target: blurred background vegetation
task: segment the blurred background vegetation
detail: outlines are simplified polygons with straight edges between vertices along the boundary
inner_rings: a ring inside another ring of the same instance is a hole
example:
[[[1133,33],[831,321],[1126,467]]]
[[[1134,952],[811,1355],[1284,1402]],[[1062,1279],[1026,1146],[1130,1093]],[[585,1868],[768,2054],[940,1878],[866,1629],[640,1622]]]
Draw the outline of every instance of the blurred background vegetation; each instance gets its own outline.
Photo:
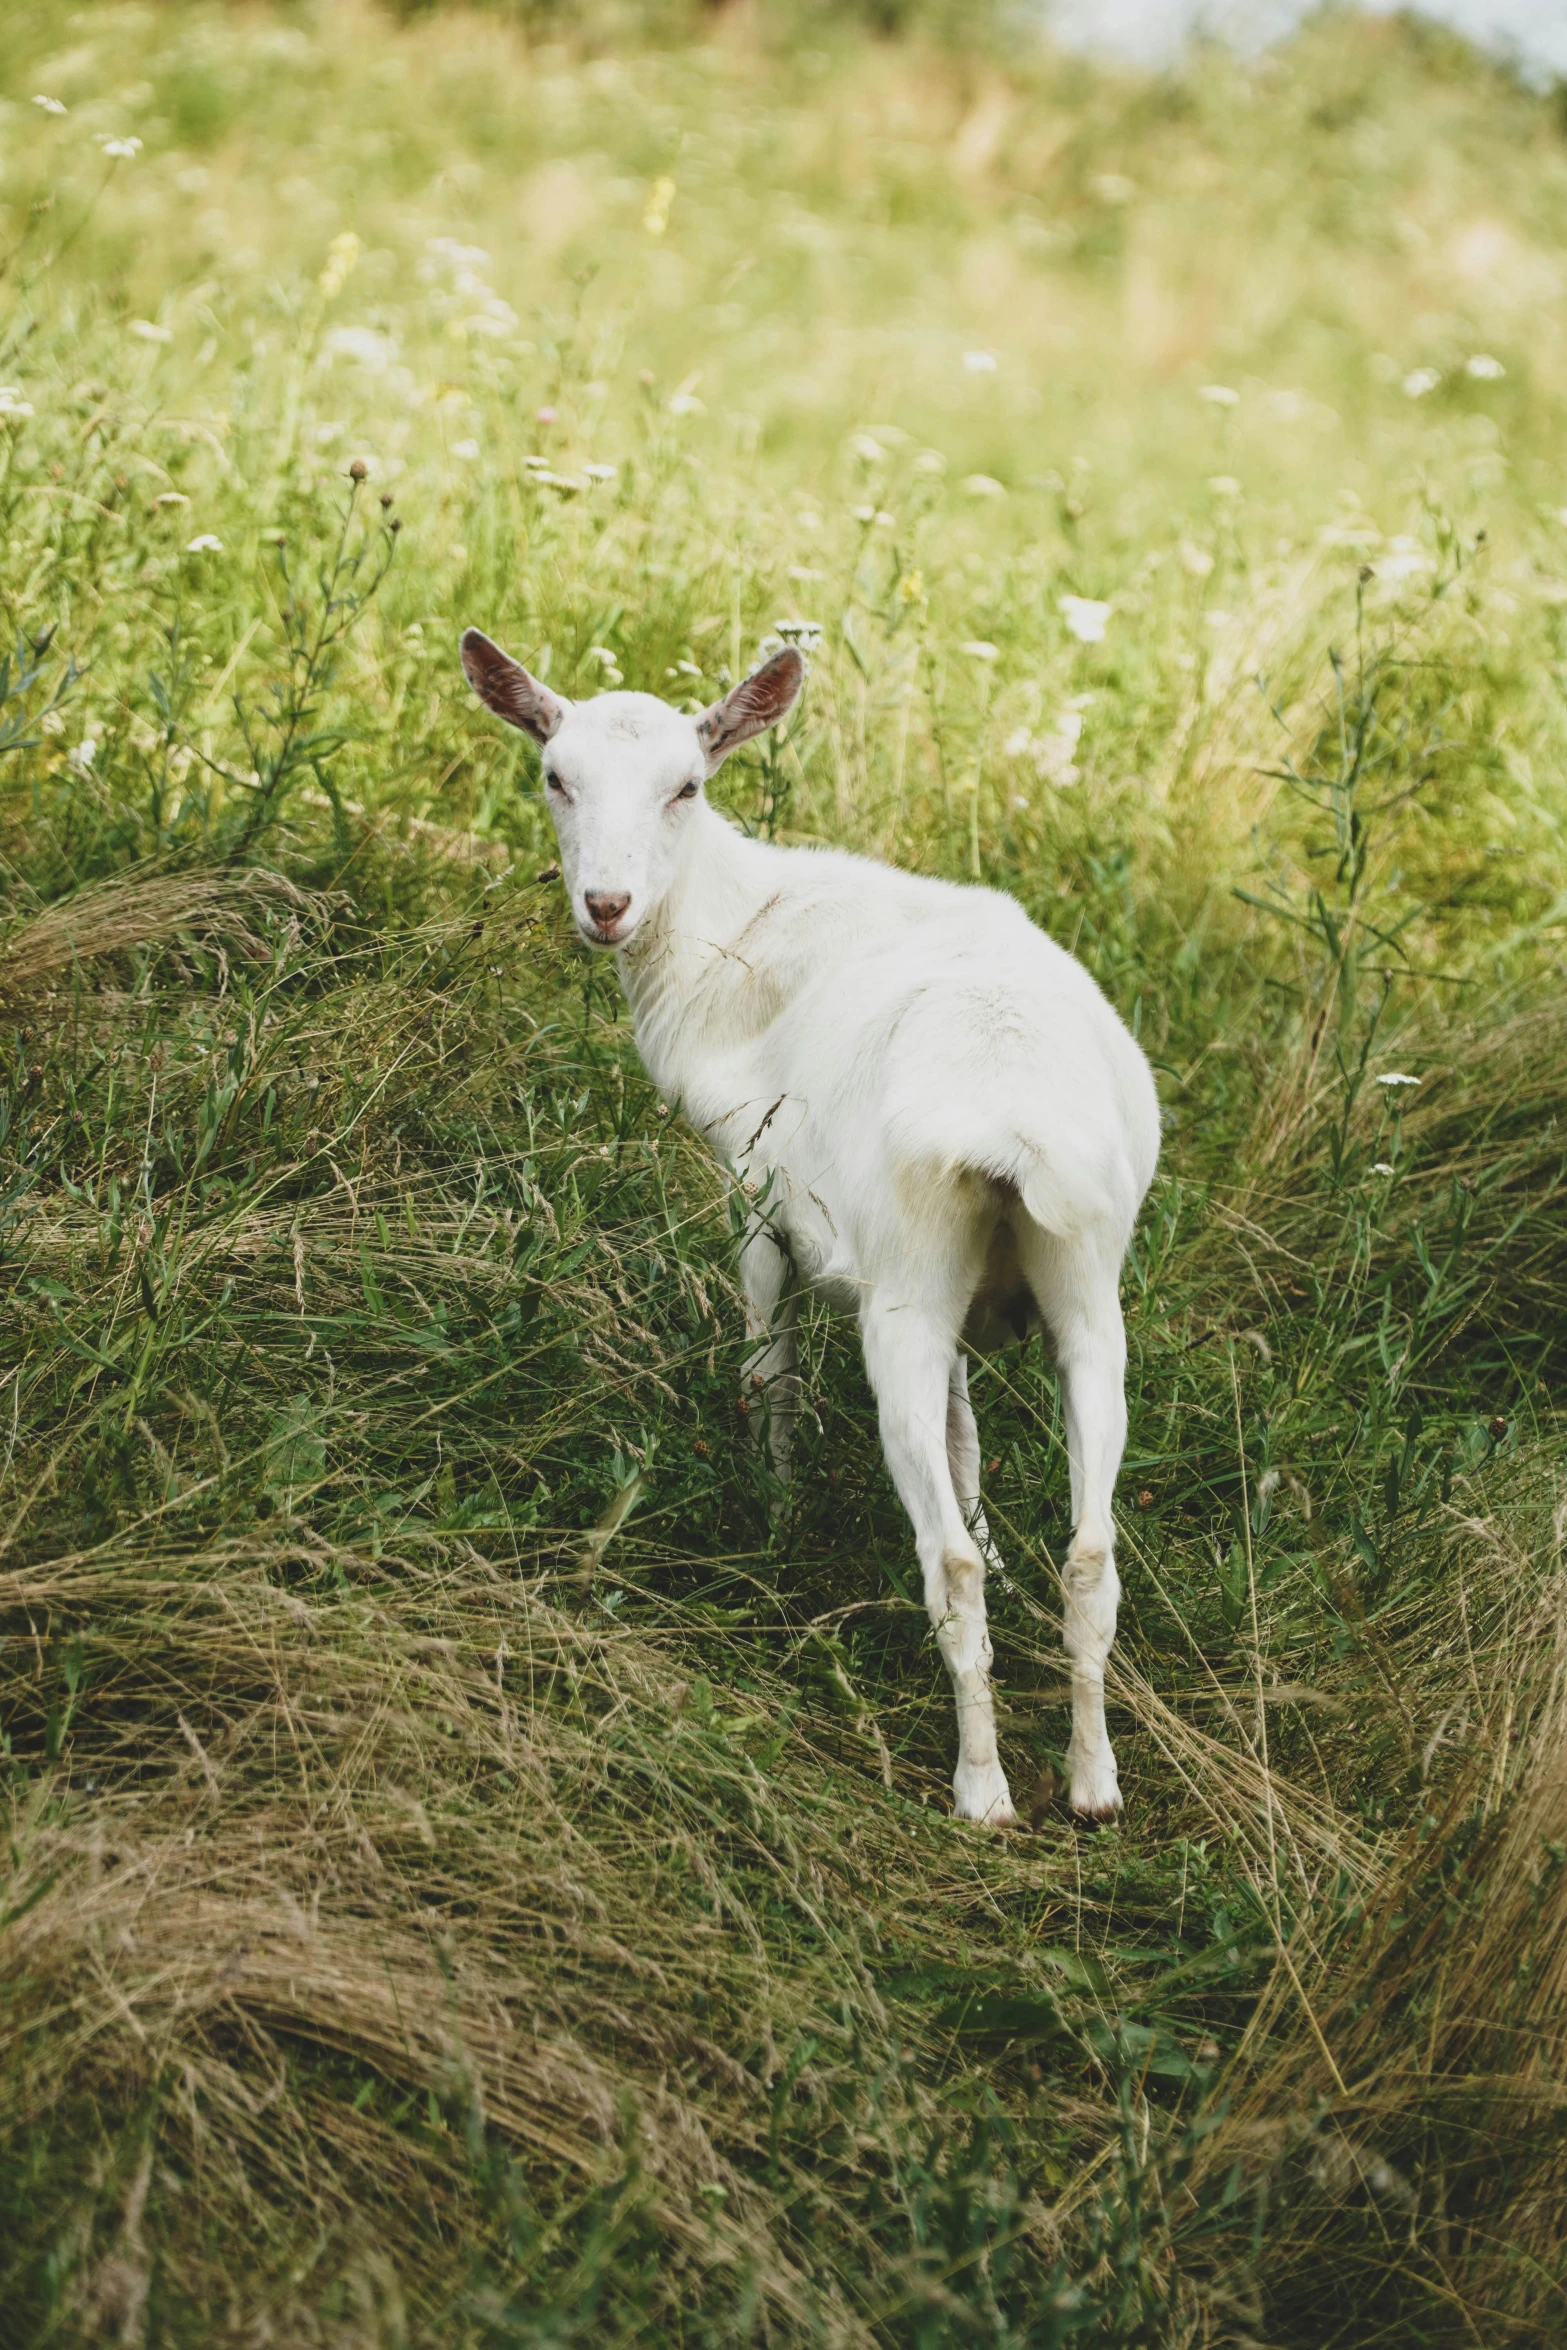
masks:
[[[1139,77],[1050,53],[978,7],[87,7],[17,4],[0,73],[0,858],[0,1751],[9,1837],[0,1896],[0,2314],[7,2343],[1306,2345],[1560,2341],[1567,1901],[1563,1358],[1567,142],[1561,108],[1429,27],[1327,16],[1267,56]],[[1009,1570],[992,1595],[1005,1755],[1031,1831],[992,1839],[945,1818],[950,1715],[850,1332],[808,1320],[809,1429],[781,1507],[736,1408],[742,1338],[721,1184],[640,1074],[611,968],[584,959],[558,901],[531,755],[465,693],[454,643],[474,621],[571,695],[618,682],[705,704],[782,624],[821,629],[801,717],[722,776],[737,823],[1005,887],[1097,973],[1159,1068],[1166,1156],[1125,1281],[1132,1358],[1115,1711],[1127,1820],[1084,1838],[1061,1811],[1057,1590],[1067,1489],[1049,1362],[1023,1353],[976,1376],[990,1516]]]

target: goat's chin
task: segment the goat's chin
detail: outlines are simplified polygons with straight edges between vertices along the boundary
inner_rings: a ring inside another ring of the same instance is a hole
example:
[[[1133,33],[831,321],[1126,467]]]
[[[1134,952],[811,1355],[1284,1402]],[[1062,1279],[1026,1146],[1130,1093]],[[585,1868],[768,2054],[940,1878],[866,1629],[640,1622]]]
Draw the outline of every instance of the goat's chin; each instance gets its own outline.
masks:
[[[626,946],[634,936],[639,925],[632,923],[608,931],[578,923],[579,934],[589,946],[604,951],[616,951]]]

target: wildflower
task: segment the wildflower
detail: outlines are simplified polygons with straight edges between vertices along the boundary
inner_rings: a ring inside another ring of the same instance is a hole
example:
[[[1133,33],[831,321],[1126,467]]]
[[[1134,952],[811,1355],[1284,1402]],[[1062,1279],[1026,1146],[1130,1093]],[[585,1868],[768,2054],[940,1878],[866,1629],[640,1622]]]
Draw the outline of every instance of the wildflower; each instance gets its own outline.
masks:
[[[939,451],[931,450],[924,450],[913,460],[913,471],[928,476],[940,476],[946,472],[946,461]]]
[[[202,553],[216,553],[222,551],[222,540],[211,532],[198,534],[187,543],[186,551],[193,554]]]
[[[186,494],[175,491],[166,491],[157,495],[152,502],[154,509],[169,508],[188,505],[190,501]]]
[[[677,191],[675,180],[666,176],[660,176],[652,184],[643,216],[643,225],[646,232],[653,237],[662,237],[667,229],[671,209]]]
[[[554,406],[545,404],[535,410],[535,421],[544,426],[552,426],[558,419],[558,411]]]
[[[618,469],[615,465],[604,463],[588,463],[581,468],[589,482],[604,483],[617,479]]]
[[[900,602],[907,604],[919,602],[924,597],[924,585],[922,569],[916,567],[903,575],[898,584],[898,594]]]
[[[348,479],[356,483],[363,482],[368,476],[370,470],[368,460],[360,455],[351,460],[347,470]]]
[[[965,478],[961,486],[971,496],[986,498],[1002,497],[1006,495],[1005,485],[994,478],[977,472]]]
[[[998,361],[993,354],[985,350],[974,350],[963,353],[963,365],[966,371],[976,374],[991,373],[997,371]]]
[[[862,433],[854,436],[851,445],[852,453],[865,464],[878,465],[885,462],[887,453],[878,440],[868,434]]]
[[[478,461],[480,455],[480,444],[475,438],[465,438],[452,444],[452,455],[466,462]]]
[[[48,736],[57,737],[65,733],[67,720],[59,709],[50,709],[44,713],[39,723],[43,732]]]
[[[172,330],[165,326],[143,319],[137,319],[130,322],[127,331],[133,336],[148,343],[167,344],[172,340]]]
[[[1434,568],[1432,560],[1412,538],[1401,536],[1390,541],[1388,552],[1379,558],[1373,566],[1376,578],[1385,585],[1397,586]]]
[[[122,137],[101,137],[99,142],[102,153],[110,160],[132,160],[142,151],[142,141],[137,136]]]
[[[0,417],[27,418],[34,414],[33,406],[21,396],[20,388],[13,386],[0,386]]]
[[[994,643],[984,640],[970,640],[962,643],[959,648],[968,657],[984,664],[991,664],[999,658],[999,649]]]
[[[92,771],[100,745],[94,737],[87,736],[67,753],[69,763],[84,775]]]
[[[1068,593],[1058,597],[1058,606],[1069,632],[1082,643],[1095,643],[1103,640],[1111,610],[1110,602],[1083,598]]]
[[[356,265],[361,251],[361,241],[353,230],[344,230],[332,239],[328,248],[327,261],[317,281],[323,294],[329,301],[339,294]]]
[[[1392,1089],[1417,1086],[1423,1081],[1417,1076],[1395,1072],[1379,1074],[1376,1079],[1377,1083],[1385,1088]]]
[[[1390,1162],[1376,1162],[1371,1167],[1369,1171],[1372,1175],[1380,1177],[1391,1177],[1396,1171]]]
[[[1212,553],[1189,539],[1182,539],[1178,551],[1182,569],[1195,578],[1207,578],[1214,569],[1215,559]]]
[[[1412,399],[1423,398],[1438,386],[1441,380],[1440,370],[1428,366],[1414,369],[1403,378],[1402,389],[1406,396]]]
[[[806,619],[779,619],[774,622],[774,633],[785,645],[792,645],[808,656],[816,651],[823,634],[823,625],[818,621]]]
[[[33,105],[48,115],[63,116],[68,110],[64,103],[53,97],[45,95],[35,95],[32,100]]]
[[[343,358],[373,370],[382,370],[397,357],[397,344],[392,336],[371,327],[347,325],[333,328],[323,337],[322,348],[327,355]]]
[[[1197,397],[1210,404],[1223,407],[1232,407],[1238,404],[1240,396],[1236,390],[1226,385],[1214,383],[1200,387]]]
[[[705,413],[705,404],[693,393],[686,391],[679,391],[673,395],[667,403],[668,411],[672,416],[684,416]]]
[[[1471,378],[1483,381],[1499,380],[1505,376],[1506,370],[1503,364],[1490,354],[1473,354],[1465,363],[1465,372]]]
[[[1137,193],[1137,184],[1123,173],[1105,172],[1095,175],[1090,181],[1090,189],[1099,201],[1112,206],[1120,206],[1129,203]]]
[[[1242,485],[1236,477],[1225,474],[1209,477],[1207,486],[1214,495],[1227,498],[1238,497],[1242,494]]]

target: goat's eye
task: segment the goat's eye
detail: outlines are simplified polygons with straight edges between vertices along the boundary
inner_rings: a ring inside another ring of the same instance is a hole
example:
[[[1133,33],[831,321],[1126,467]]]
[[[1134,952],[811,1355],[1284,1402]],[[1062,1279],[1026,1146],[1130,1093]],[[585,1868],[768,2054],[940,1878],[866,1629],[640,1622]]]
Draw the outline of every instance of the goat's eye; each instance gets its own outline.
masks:
[[[558,794],[562,792],[564,788],[560,777],[553,771],[546,769],[544,773],[544,779],[547,789]]]
[[[684,784],[676,796],[680,800],[691,800],[697,795],[699,787],[697,781],[691,780]]]

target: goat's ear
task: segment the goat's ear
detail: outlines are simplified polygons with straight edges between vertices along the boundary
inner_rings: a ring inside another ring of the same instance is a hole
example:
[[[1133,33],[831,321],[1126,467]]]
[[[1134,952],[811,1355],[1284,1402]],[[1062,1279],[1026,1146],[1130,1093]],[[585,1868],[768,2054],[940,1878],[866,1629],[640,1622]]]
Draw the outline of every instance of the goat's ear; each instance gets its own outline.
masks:
[[[569,707],[479,630],[470,628],[462,635],[460,646],[462,665],[469,683],[487,707],[542,745],[557,732]]]
[[[696,720],[697,733],[707,759],[707,772],[710,777],[734,748],[783,720],[799,694],[806,673],[802,654],[793,646],[785,646]]]

